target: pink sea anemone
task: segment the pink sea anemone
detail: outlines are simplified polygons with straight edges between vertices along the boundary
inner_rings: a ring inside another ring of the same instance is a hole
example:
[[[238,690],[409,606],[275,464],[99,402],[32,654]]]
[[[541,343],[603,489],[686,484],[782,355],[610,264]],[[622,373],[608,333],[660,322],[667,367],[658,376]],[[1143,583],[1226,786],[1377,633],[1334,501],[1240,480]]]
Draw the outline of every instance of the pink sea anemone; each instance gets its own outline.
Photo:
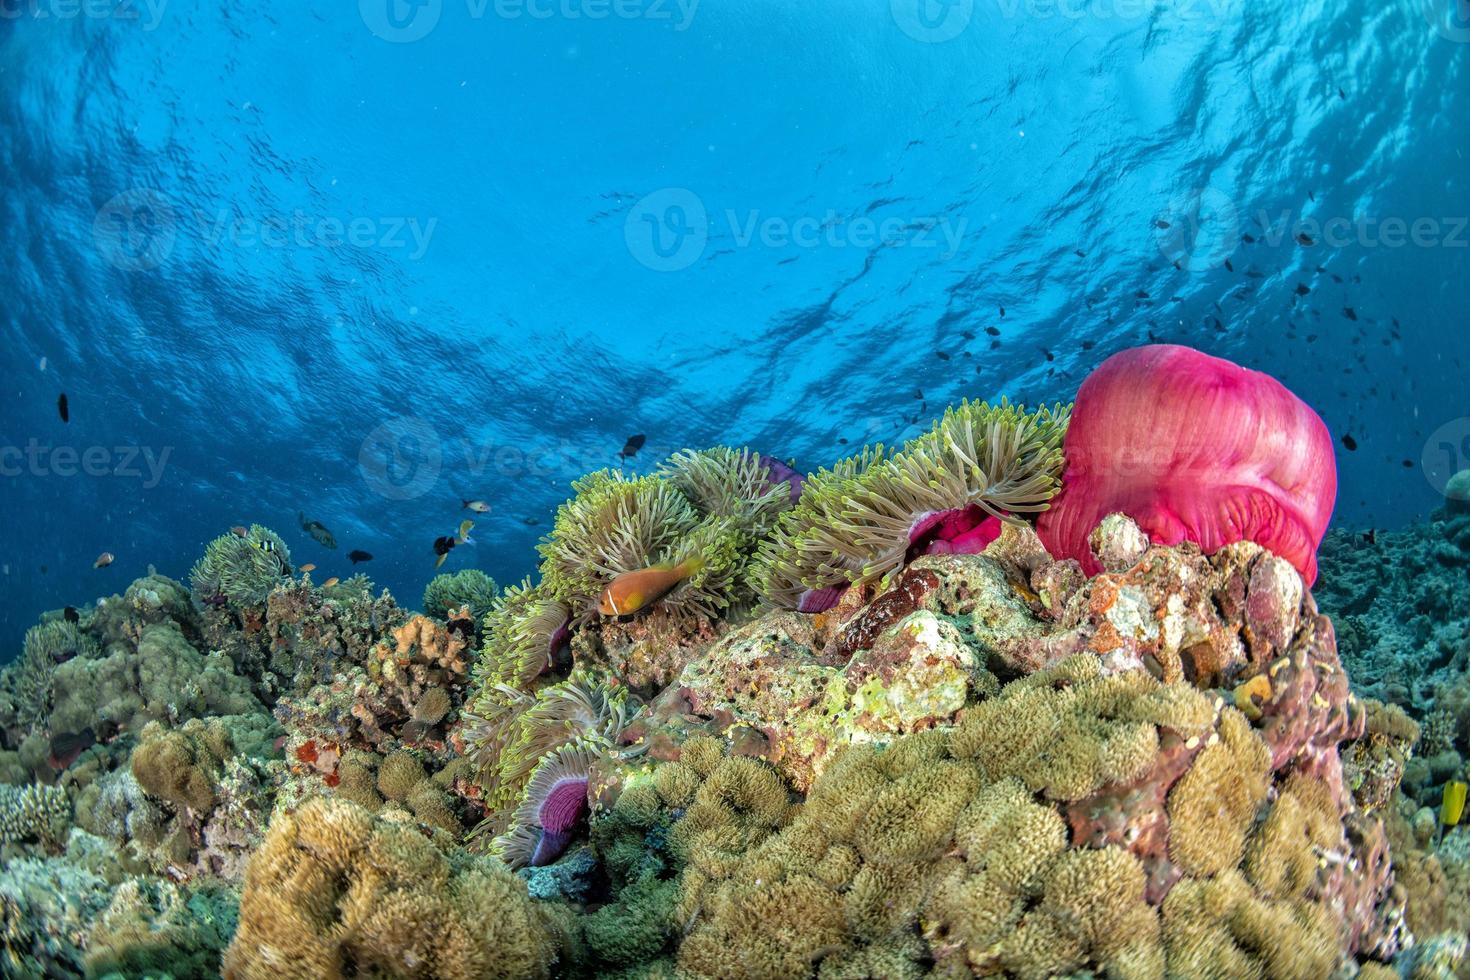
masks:
[[[556,749],[541,760],[528,781],[521,804],[515,811],[509,831],[495,840],[495,849],[511,867],[543,866],[553,862],[562,855],[588,816],[588,788],[591,769],[598,755],[596,748],[590,745],[572,743]]]
[[[978,554],[1001,535],[1002,521],[975,504],[964,507],[926,513],[915,520],[908,532],[909,546],[905,556],[905,562],[930,554]],[[798,600],[797,611],[805,613],[825,612],[839,602],[847,587],[843,585],[820,589],[809,589]]]
[[[1077,559],[1090,575],[1102,570],[1088,549],[1088,534],[1107,513],[1122,512],[1133,518],[1155,543],[1172,545],[1188,539],[1209,554],[1234,541],[1251,540],[1291,561],[1310,585],[1316,578],[1316,550],[1326,530],[1335,501],[1336,475],[1333,442],[1320,417],[1274,378],[1184,346],[1152,345],[1119,352],[1105,361],[1081,385],[1063,446],[1066,462],[1061,491],[1038,520],[1037,531],[1054,557]]]

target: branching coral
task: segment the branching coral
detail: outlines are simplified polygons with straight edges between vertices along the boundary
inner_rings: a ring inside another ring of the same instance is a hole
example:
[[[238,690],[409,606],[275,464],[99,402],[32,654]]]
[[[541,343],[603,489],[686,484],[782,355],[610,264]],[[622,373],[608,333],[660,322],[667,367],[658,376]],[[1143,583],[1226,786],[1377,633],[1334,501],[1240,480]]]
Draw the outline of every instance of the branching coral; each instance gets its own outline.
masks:
[[[251,525],[244,537],[230,532],[211,541],[202,557],[193,567],[190,580],[195,598],[205,605],[227,604],[236,609],[263,603],[273,588],[283,583],[291,574],[290,555],[284,541],[274,532],[260,525]]]
[[[1069,411],[1060,405],[1031,412],[1003,401],[998,406],[968,401],[947,410],[931,429],[885,460],[881,446],[807,481],[801,504],[779,523],[775,537],[763,547],[755,578],[766,601],[783,608],[802,608],[803,594],[883,579],[920,553],[978,551],[998,535],[998,521],[1044,510],[1059,487],[1062,467],[1061,442],[1069,421]]]
[[[450,574],[441,574],[432,579],[426,588],[423,597],[423,607],[426,614],[445,621],[452,612],[468,605],[471,615],[477,623],[489,612],[495,599],[496,585],[490,577],[478,569],[466,569]]]
[[[442,850],[411,825],[381,819],[346,801],[318,799],[273,820],[264,844],[251,860],[241,901],[239,929],[225,956],[223,974],[229,980],[285,980],[337,976],[442,978],[547,977],[564,940],[551,908],[530,901],[525,886],[495,861]]]
[[[37,842],[53,848],[63,842],[71,825],[72,805],[65,791],[59,787],[36,785],[17,787],[0,784],[0,843]]]

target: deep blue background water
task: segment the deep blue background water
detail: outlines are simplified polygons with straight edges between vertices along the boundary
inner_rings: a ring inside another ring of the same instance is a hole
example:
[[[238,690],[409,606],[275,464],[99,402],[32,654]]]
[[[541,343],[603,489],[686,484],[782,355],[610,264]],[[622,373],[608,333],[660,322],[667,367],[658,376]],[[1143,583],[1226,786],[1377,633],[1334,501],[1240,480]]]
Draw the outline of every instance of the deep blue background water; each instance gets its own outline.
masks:
[[[902,441],[961,396],[1063,400],[1107,353],[1154,338],[1189,343],[1279,376],[1359,448],[1340,452],[1339,523],[1393,525],[1429,511],[1444,471],[1470,459],[1466,380],[1470,287],[1470,10],[1463,0],[1169,0],[987,0],[795,3],[760,0],[436,0],[274,5],[215,0],[3,0],[0,4],[0,311],[4,329],[0,493],[0,647],[11,653],[39,611],[119,591],[150,564],[183,578],[208,539],[236,523],[268,523],[324,576],[347,573],[347,550],[372,551],[368,572],[411,605],[433,573],[430,543],[458,523],[460,497],[484,497],[496,509],[445,568],[476,564],[504,582],[532,570],[535,544],[574,475],[611,463],[629,433],[648,434],[635,469],[685,445],[746,444],[818,467],[875,440]],[[329,553],[297,529],[298,509],[330,526],[341,546]],[[93,475],[73,473],[57,446],[88,457]],[[71,424],[57,419],[58,392],[70,396]],[[118,555],[111,569],[91,569],[103,549]]]

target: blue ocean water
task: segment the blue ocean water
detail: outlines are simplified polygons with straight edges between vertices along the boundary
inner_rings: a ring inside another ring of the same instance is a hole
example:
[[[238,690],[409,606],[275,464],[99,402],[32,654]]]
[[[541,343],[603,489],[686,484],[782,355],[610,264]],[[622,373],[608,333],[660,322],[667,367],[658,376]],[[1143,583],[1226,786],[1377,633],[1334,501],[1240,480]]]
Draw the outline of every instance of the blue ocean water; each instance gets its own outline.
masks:
[[[1396,526],[1434,508],[1445,475],[1470,461],[1465,375],[1470,359],[1470,12],[1463,0],[1248,3],[1243,0],[879,0],[796,4],[754,0],[396,0],[278,5],[216,0],[0,0],[0,309],[5,333],[0,448],[0,656],[9,657],[40,611],[117,592],[149,566],[183,578],[207,541],[236,523],[268,524],[322,577],[349,574],[348,550],[373,553],[364,570],[410,605],[434,573],[432,541],[457,526],[464,497],[493,504],[446,570],[474,565],[507,582],[534,569],[534,546],[575,476],[608,464],[644,471],[678,448],[743,443],[815,469],[874,441],[901,442],[961,397],[1062,401],[1106,354],[1153,339],[1190,344],[1276,375],[1320,412],[1340,442],[1338,524]],[[340,547],[325,550],[298,527],[298,511],[330,527]],[[648,442],[626,462],[617,453],[635,432]]]

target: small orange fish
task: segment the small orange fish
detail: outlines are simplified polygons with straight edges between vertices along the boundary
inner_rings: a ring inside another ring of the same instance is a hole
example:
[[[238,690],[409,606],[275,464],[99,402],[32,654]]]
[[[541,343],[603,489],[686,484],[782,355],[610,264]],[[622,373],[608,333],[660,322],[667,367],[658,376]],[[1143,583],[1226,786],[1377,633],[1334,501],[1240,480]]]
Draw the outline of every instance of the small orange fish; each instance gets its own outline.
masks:
[[[230,528],[231,533],[241,538],[246,538],[248,533],[246,528],[242,526],[234,526]]]
[[[113,554],[109,552],[103,552],[95,559],[93,567],[98,569],[109,566],[114,562],[115,558]]]
[[[335,576],[329,578],[324,582],[322,584],[321,588],[329,588],[339,584],[339,578]]]
[[[620,616],[634,613],[657,601],[682,582],[702,569],[705,563],[702,558],[695,557],[678,564],[663,564],[623,573],[614,578],[603,591],[599,600],[598,610],[604,616]]]
[[[317,566],[313,563],[307,563],[300,566],[298,570],[304,573],[310,572],[315,570]]]

